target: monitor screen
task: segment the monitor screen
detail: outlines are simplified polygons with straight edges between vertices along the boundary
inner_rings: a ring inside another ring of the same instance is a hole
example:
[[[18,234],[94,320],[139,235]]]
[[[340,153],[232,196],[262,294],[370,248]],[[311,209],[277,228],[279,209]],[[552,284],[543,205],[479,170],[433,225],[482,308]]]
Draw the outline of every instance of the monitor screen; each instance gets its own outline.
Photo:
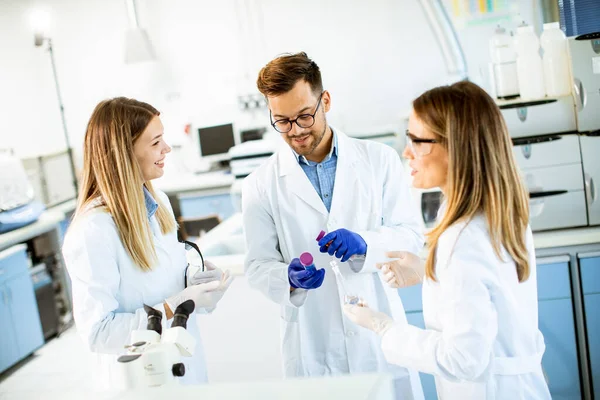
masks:
[[[198,133],[201,156],[208,156],[227,153],[231,147],[235,145],[233,125],[230,124],[216,126],[199,128]]]

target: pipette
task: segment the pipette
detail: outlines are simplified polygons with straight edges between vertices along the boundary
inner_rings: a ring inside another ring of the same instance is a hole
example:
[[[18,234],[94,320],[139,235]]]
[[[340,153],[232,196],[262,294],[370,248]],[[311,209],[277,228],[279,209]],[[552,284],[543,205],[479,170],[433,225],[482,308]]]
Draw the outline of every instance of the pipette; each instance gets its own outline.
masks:
[[[330,265],[341,287],[344,294],[344,303],[353,305],[358,304],[360,300],[358,296],[350,294],[348,292],[345,279],[341,273],[338,266],[336,260],[330,261]]]

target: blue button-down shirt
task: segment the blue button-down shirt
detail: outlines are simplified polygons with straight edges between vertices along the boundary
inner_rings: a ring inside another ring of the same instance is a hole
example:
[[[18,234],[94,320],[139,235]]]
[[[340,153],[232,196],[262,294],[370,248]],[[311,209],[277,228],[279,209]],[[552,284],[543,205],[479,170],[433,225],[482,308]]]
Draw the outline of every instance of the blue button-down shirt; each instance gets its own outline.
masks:
[[[158,204],[152,196],[145,186],[143,188],[144,193],[145,205],[147,210],[147,214],[149,219],[154,215],[158,207]]]
[[[337,166],[337,137],[332,128],[333,138],[333,142],[332,147],[329,153],[322,162],[319,163],[307,160],[304,156],[300,156],[295,151],[294,153],[301,167],[323,202],[327,210],[330,211],[334,187],[335,178]]]

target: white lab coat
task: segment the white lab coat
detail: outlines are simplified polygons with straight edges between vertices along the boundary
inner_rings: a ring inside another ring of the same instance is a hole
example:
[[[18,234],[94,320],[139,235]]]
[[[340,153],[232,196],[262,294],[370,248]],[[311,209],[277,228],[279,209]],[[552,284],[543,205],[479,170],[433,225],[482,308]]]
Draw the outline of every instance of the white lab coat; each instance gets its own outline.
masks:
[[[508,253],[503,249],[501,262],[494,253],[484,217],[478,214],[470,223],[457,223],[442,234],[438,242],[436,258],[436,282],[426,279],[423,285],[423,310],[426,330],[402,323],[396,325],[383,335],[382,347],[388,361],[434,375],[439,398],[467,400],[498,399],[506,400],[551,399],[541,366],[541,360],[545,348],[543,336],[538,328],[538,315],[535,254],[531,229],[527,230],[526,242],[529,255],[530,275],[527,281],[519,284],[514,262]]]
[[[367,255],[363,268],[357,273],[351,270],[346,262],[339,265],[346,278],[349,291],[362,297],[373,307],[390,313],[396,320],[407,321],[397,290],[388,288],[374,264],[385,260],[385,252],[391,249],[402,249],[416,253],[422,248],[423,239],[417,217],[410,205],[410,195],[398,154],[390,147],[372,141],[353,139],[336,130],[338,160],[331,209],[329,213],[290,149],[283,148],[258,169],[245,179],[242,197],[243,220],[248,252],[245,267],[248,283],[281,306],[282,349],[285,375],[289,377],[300,376],[320,376],[352,373],[389,372],[397,376],[396,387],[400,399],[423,398],[418,374],[387,363],[380,347],[380,339],[375,333],[359,329],[344,316],[341,308],[343,293],[328,262],[336,258],[319,252],[316,238],[320,230],[331,231],[344,228],[357,232],[364,238],[368,246]],[[316,290],[295,289],[291,294],[287,271],[290,261],[306,251],[312,253],[316,267],[326,269],[324,283]]]
[[[64,241],[63,255],[72,283],[74,317],[78,333],[91,352],[92,364],[96,390],[124,389],[122,365],[117,362],[118,355],[125,353],[124,345],[130,344],[130,335],[133,330],[146,329],[147,317],[142,305],[147,304],[163,313],[163,331],[169,327],[172,320],[167,322],[163,305],[164,299],[184,289],[186,261],[184,245],[178,242],[176,230],[163,236],[155,216],[150,219],[158,261],[152,271],[144,272],[134,264],[122,244],[111,215],[101,208],[91,208],[73,221]],[[207,382],[203,348],[195,314],[188,318],[187,329],[197,340],[194,357],[182,357],[187,373],[181,379],[181,383],[192,384]],[[162,192],[155,190],[163,205],[172,210],[167,196]]]

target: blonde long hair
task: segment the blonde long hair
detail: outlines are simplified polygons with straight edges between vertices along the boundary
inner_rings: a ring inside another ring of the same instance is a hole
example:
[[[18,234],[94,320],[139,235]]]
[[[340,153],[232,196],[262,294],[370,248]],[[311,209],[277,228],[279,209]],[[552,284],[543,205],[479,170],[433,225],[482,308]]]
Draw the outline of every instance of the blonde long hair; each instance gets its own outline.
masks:
[[[454,224],[461,221],[467,222],[480,212],[484,214],[495,254],[501,259],[501,247],[505,248],[515,262],[519,283],[527,280],[530,273],[527,250],[525,241],[529,217],[529,200],[513,156],[511,140],[499,108],[488,94],[474,83],[463,81],[449,86],[438,87],[424,93],[413,102],[414,112],[427,129],[431,131],[448,152],[448,172],[445,197],[447,202],[445,212],[440,222],[427,236],[431,248],[426,263],[426,276],[435,281],[435,260],[437,243],[442,233]]]
[[[176,229],[176,223],[168,210],[157,197],[150,182],[144,182],[141,169],[134,155],[133,145],[146,128],[152,119],[160,114],[155,108],[146,103],[122,97],[101,101],[96,107],[88,123],[84,143],[84,151],[82,180],[75,217],[80,216],[94,202],[100,200],[95,206],[102,206],[109,212],[113,219],[124,247],[134,262],[144,271],[149,271],[157,260],[143,192],[144,185],[159,205],[156,215],[161,231],[165,234]]]

